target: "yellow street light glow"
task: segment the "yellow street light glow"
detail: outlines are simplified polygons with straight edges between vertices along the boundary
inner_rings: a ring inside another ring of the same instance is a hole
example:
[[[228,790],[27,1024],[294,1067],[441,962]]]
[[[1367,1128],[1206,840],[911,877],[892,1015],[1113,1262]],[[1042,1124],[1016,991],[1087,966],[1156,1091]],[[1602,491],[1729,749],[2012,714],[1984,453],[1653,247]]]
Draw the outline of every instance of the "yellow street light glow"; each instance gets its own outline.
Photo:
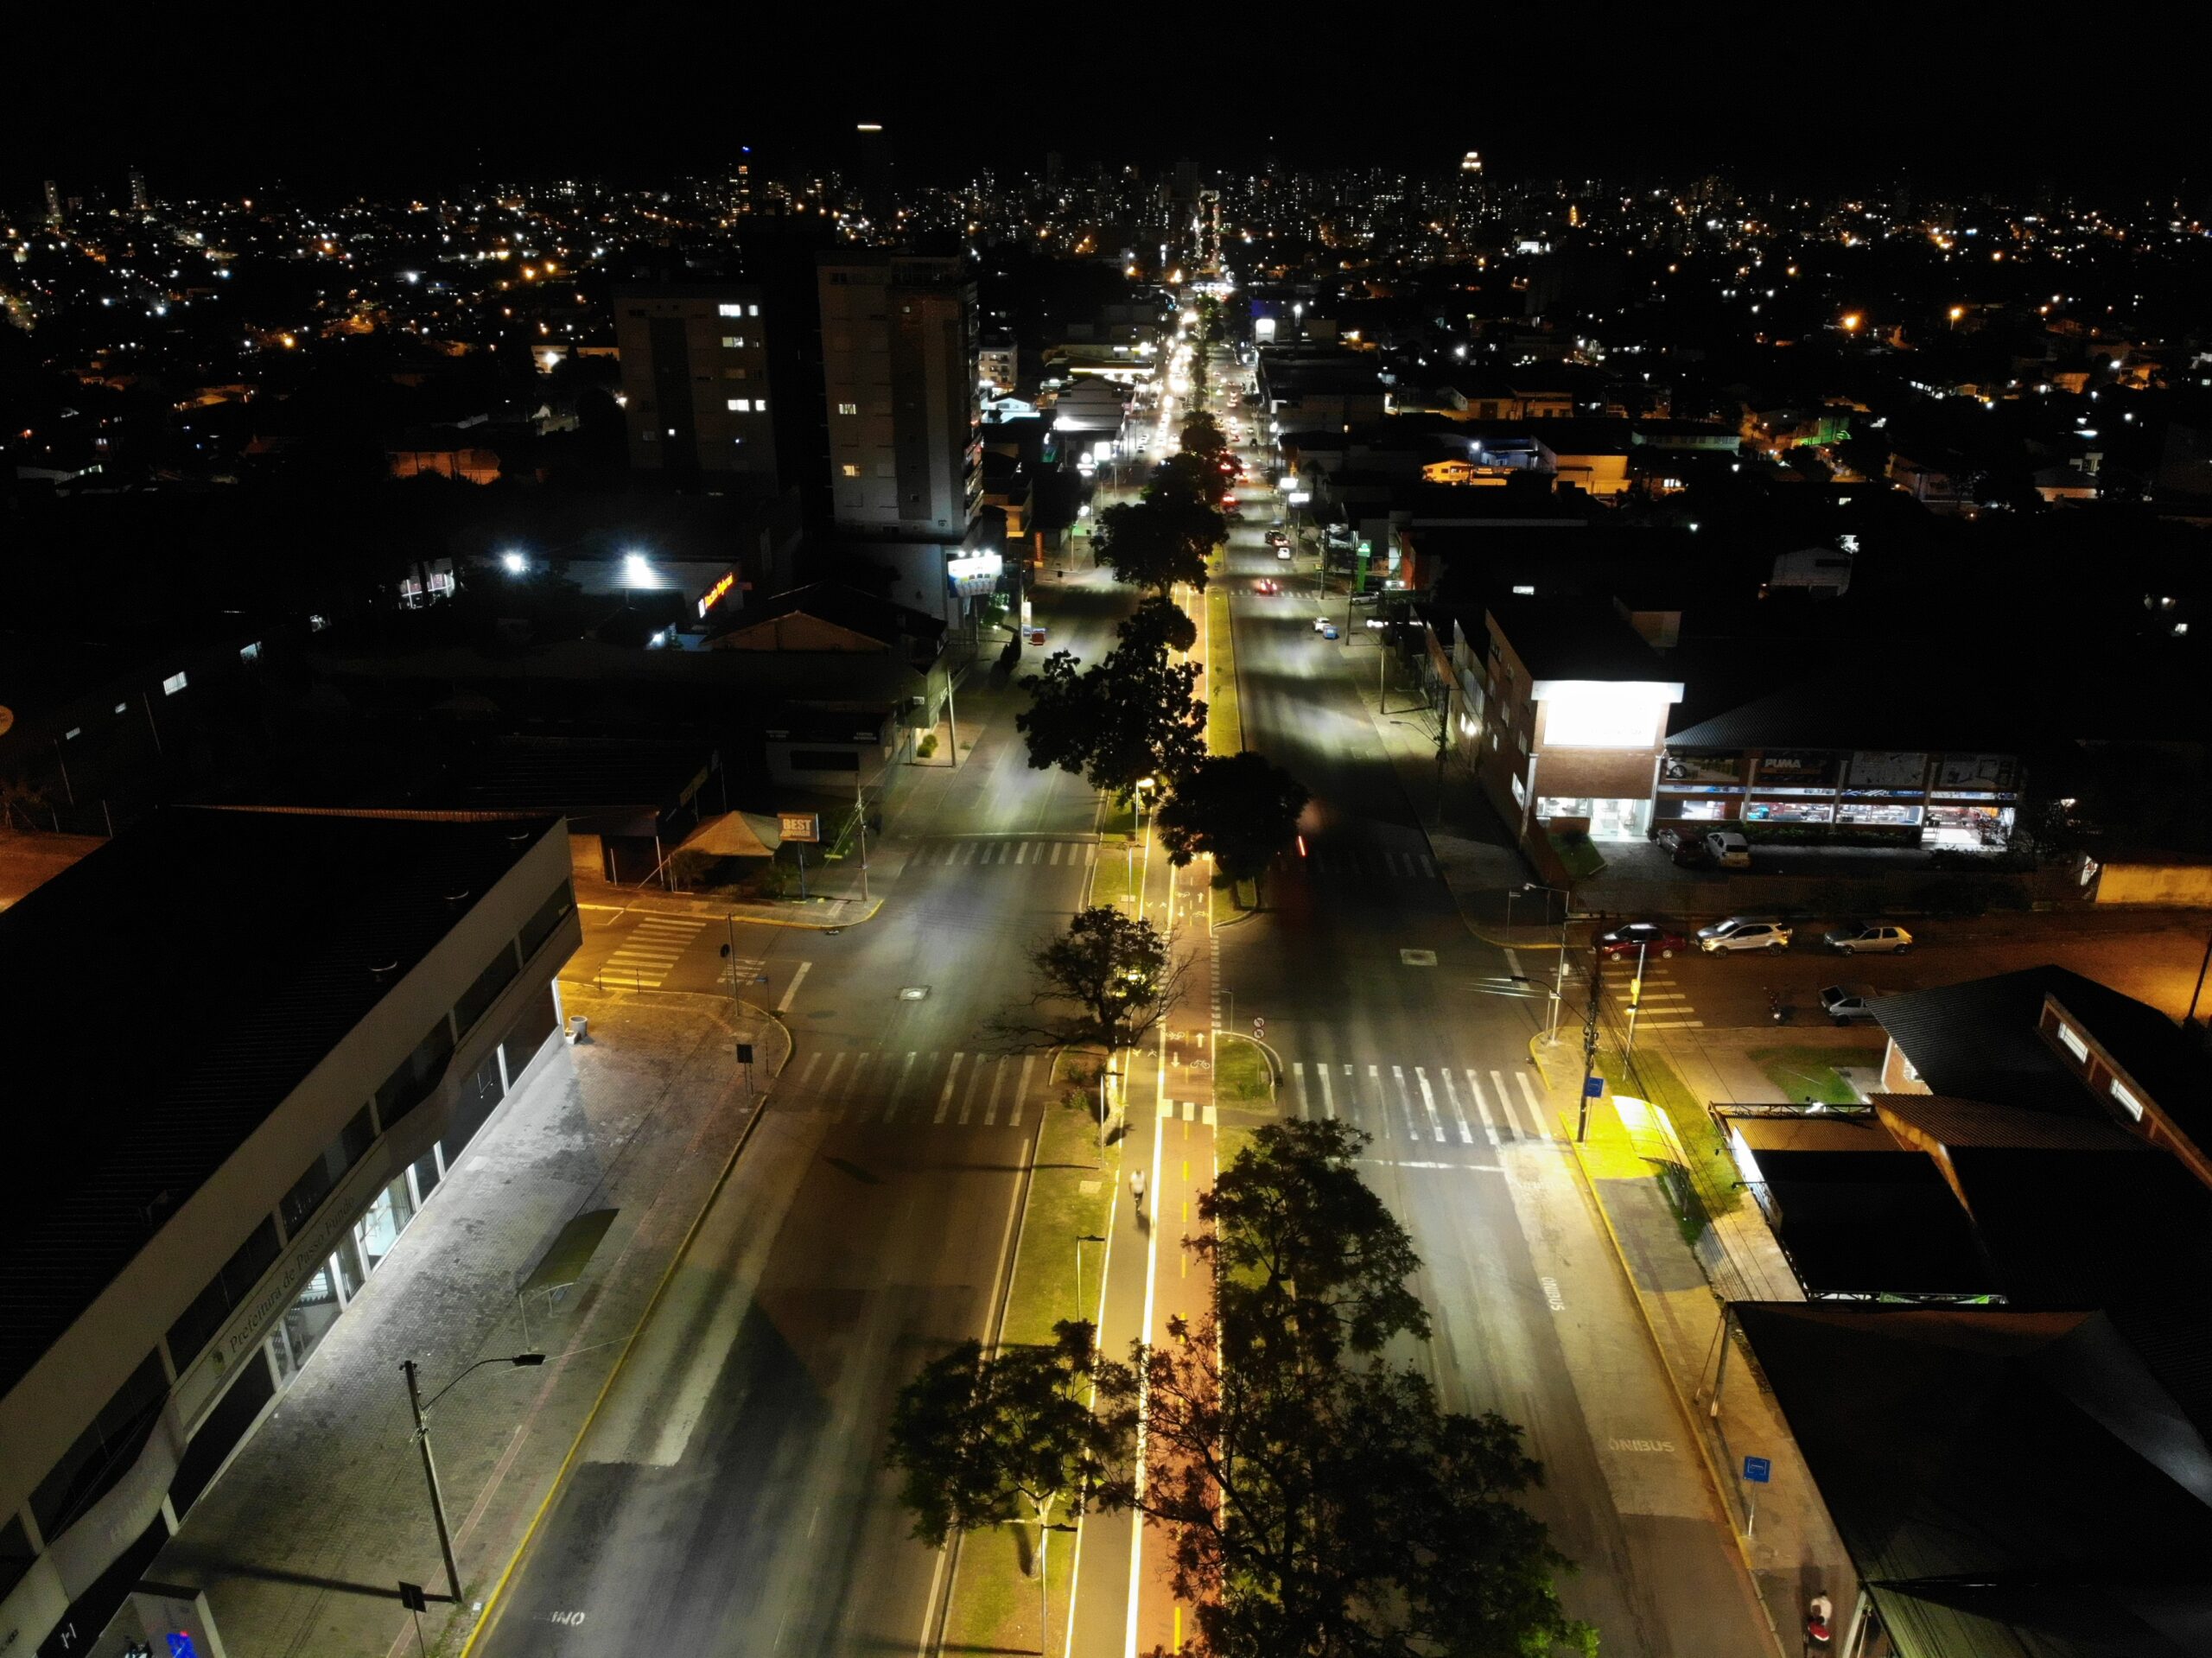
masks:
[[[1840,320],[1840,326],[1847,332],[1856,332],[1862,327],[1863,320],[1861,314],[1854,312],[1843,314]]]

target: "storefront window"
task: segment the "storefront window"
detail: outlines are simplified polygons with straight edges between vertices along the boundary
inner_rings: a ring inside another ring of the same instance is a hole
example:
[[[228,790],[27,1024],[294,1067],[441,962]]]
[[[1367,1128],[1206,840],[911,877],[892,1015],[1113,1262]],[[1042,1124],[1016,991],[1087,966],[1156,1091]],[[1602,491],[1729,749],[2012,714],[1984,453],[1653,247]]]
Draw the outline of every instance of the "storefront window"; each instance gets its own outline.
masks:
[[[1756,801],[1749,803],[1745,809],[1745,820],[1751,823],[1827,823],[1834,820],[1834,806],[1825,800],[1793,799],[1779,801]]]
[[[1919,825],[1923,812],[1919,806],[1872,802],[1847,802],[1838,808],[1837,823],[1847,824],[1910,827]]]
[[[1990,849],[2000,848],[2008,843],[2014,819],[2013,807],[1950,803],[1932,804],[1927,809],[1925,841],[1927,844]]]
[[[1592,802],[1587,797],[1541,797],[1538,802],[1536,816],[1542,818],[1586,818],[1592,815]]]
[[[1737,801],[1725,798],[1682,798],[1662,803],[1663,812],[1686,821],[1730,821],[1735,817],[1738,809]]]
[[[338,1317],[340,1310],[331,1264],[327,1259],[303,1286],[284,1314],[276,1331],[275,1353],[280,1375],[288,1382],[296,1375],[306,1359]]]
[[[391,1248],[415,1212],[404,1174],[382,1190],[354,1228],[354,1238],[364,1266],[372,1274]]]

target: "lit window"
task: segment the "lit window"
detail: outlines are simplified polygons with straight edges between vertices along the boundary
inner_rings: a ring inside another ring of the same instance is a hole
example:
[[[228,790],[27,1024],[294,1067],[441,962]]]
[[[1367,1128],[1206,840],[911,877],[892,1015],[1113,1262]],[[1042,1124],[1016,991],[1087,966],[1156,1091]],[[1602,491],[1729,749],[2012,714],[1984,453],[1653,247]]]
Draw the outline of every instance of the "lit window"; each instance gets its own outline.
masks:
[[[749,398],[731,398],[727,401],[727,409],[732,412],[751,412],[752,402]]]
[[[118,702],[114,707],[114,713],[118,715],[125,714],[128,709],[128,702]]]
[[[2077,1060],[2086,1064],[2089,1057],[2088,1047],[2080,1035],[2063,1021],[2059,1021],[2056,1026],[2056,1032],[2061,1043]]]
[[[739,317],[745,314],[744,307],[741,304],[730,302],[724,302],[718,305],[718,314],[723,317]]]
[[[262,653],[262,644],[257,641],[242,647],[239,651],[240,660],[245,663],[251,663],[257,659]]]
[[[747,308],[747,314],[751,317],[757,318],[760,314],[758,303],[749,305]]]
[[[73,727],[65,732],[65,740],[76,739],[82,734],[82,727]]]
[[[175,695],[187,687],[188,675],[183,671],[180,671],[162,680],[162,688],[166,695]]]
[[[2145,1103],[2116,1078],[2109,1083],[2109,1093],[2126,1109],[2133,1119],[2139,1121],[2145,1115]]]
[[[841,468],[842,475],[849,479],[858,479],[861,475],[861,467],[855,463],[844,463]]]
[[[767,413],[766,397],[755,399],[754,407],[754,412]]]
[[[721,337],[721,348],[732,350],[742,349],[747,342],[742,335],[728,335]]]
[[[857,412],[857,403],[846,402],[838,403],[836,407],[837,413],[841,416],[855,416]]]

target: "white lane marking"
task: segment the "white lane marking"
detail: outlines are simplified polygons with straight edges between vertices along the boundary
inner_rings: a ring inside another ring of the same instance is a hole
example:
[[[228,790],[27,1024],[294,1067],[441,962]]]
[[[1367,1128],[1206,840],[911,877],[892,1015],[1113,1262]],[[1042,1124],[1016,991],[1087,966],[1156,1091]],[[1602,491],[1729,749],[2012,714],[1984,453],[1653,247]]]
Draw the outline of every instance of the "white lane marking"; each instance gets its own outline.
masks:
[[[1433,1132],[1433,1140],[1443,1143],[1447,1138],[1437,1106],[1433,1092],[1424,1069],[1416,1066],[1414,1073]]]
[[[933,1123],[941,1124],[945,1121],[953,1096],[964,1054],[957,1050],[952,1055],[937,1109],[932,1120]]]
[[[1387,1140],[1392,1138],[1389,1115],[1387,1109],[1387,1101],[1383,1098],[1378,1064],[1370,1064],[1368,1067],[1368,1077],[1370,1090],[1381,1122],[1383,1138]]]
[[[1535,1091],[1528,1072],[1524,1070],[1518,1070],[1515,1074],[1529,1110],[1529,1117],[1538,1138],[1549,1138],[1546,1125],[1545,1115]]]
[[[1131,1525],[1130,1580],[1128,1597],[1125,1658],[1136,1658],[1138,1645],[1138,1617],[1142,1566],[1143,1524]],[[1147,1257],[1141,1339],[1147,1344],[1153,1342],[1159,1238],[1163,1228],[1154,1226],[1145,1229]],[[1141,1409],[1135,1457],[1136,1496],[1142,1497],[1145,1483],[1145,1438],[1142,1413]],[[1156,1191],[1164,1145],[1164,1123],[1156,1114],[1152,1165]]]
[[[788,1012],[804,981],[810,970],[811,961],[802,961],[792,979],[777,1004],[776,1011],[779,1013]]]
[[[804,1087],[810,1083],[815,1070],[819,1064],[823,1057],[819,1051],[810,1055],[802,1070],[802,1074],[798,1081],[798,1086]]]
[[[986,1107],[984,1120],[986,1126],[995,1126],[1008,1070],[1007,1061],[1008,1056],[1000,1055],[993,1074],[993,1081]]]
[[[1403,1067],[1395,1064],[1391,1068],[1393,1080],[1406,1118],[1409,1140],[1420,1140],[1419,1128],[1414,1111],[1412,1097],[1407,1087]]]
[[[1094,864],[1097,849],[1096,842],[1085,843],[1084,861],[1086,865]]]
[[[1442,1171],[1458,1171],[1471,1172],[1503,1172],[1501,1166],[1474,1164],[1440,1160],[1412,1160],[1382,1159],[1359,1159],[1360,1162],[1375,1166],[1417,1170]]]
[[[820,1092],[826,1097],[831,1096],[838,1073],[850,1055],[849,1051],[842,1051],[833,1057],[830,1065],[823,1077]]]
[[[1522,1137],[1523,1133],[1517,1117],[1512,1109],[1511,1093],[1501,1071],[1492,1069],[1491,1077],[1497,1094],[1501,1117],[1516,1137]]]
[[[1016,863],[1026,863],[1030,844],[1025,842],[1017,848],[1014,860]]]
[[[1495,1149],[1502,1144],[1501,1140],[1475,1070],[1470,1068],[1465,1072],[1465,1077],[1488,1142]]]
[[[1298,1097],[1298,1111],[1300,1121],[1309,1120],[1310,1114],[1304,1062],[1294,1062],[1293,1073]]]
[[[1445,1087],[1446,1097],[1458,1127],[1461,1144],[1473,1144],[1473,1134],[1459,1098],[1455,1083],[1450,1068],[1440,1067],[1440,1077]]]
[[[916,1064],[918,1051],[908,1051],[898,1079],[891,1092],[883,1120],[887,1124],[894,1121],[899,1103]]]
[[[837,1107],[832,1121],[841,1123],[846,1120],[852,1098],[861,1074],[872,1058],[877,1057],[874,1051],[863,1050],[853,1054],[854,1063],[850,1070],[847,1072],[843,1087],[836,1093]]]
[[[1506,948],[1503,951],[1510,977],[1516,981],[1525,979],[1516,951],[1510,948]]]
[[[1549,1309],[1556,1312],[1566,1312],[1566,1305],[1556,1280],[1549,1276],[1543,1276],[1539,1279]]]
[[[1639,1028],[1643,1030],[1680,1029],[1704,1029],[1705,1022],[1700,1020],[1643,1020],[1639,1021]]]
[[[1327,1065],[1324,1064],[1317,1066],[1317,1076],[1321,1088],[1325,1118],[1333,1121],[1337,1115]]]
[[[1057,866],[1060,863],[1065,843],[1053,842],[1049,861],[1052,865]]]
[[[1034,1055],[1026,1055],[1023,1060],[1017,1088],[1007,1121],[1010,1126],[1019,1126],[1030,1083],[1031,1071],[1034,1060]]]
[[[957,1121],[959,1125],[965,1126],[970,1121],[974,1106],[982,1085],[986,1067],[986,1058],[979,1055],[970,1068],[969,1083],[962,1096]]]

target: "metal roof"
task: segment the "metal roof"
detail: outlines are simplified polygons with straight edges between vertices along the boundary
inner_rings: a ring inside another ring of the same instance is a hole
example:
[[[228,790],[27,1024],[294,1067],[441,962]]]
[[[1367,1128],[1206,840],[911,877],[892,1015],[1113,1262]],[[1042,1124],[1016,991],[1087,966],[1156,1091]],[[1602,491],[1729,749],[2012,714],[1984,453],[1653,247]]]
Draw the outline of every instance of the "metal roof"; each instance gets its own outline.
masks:
[[[7,1130],[19,1177],[0,1215],[0,1388],[15,1382],[336,1045],[539,840],[561,829],[557,817],[450,818],[167,808],[156,812],[0,914],[0,997],[12,1039]],[[385,1078],[359,1078],[364,1101]],[[240,1242],[260,1217],[238,1217]]]

